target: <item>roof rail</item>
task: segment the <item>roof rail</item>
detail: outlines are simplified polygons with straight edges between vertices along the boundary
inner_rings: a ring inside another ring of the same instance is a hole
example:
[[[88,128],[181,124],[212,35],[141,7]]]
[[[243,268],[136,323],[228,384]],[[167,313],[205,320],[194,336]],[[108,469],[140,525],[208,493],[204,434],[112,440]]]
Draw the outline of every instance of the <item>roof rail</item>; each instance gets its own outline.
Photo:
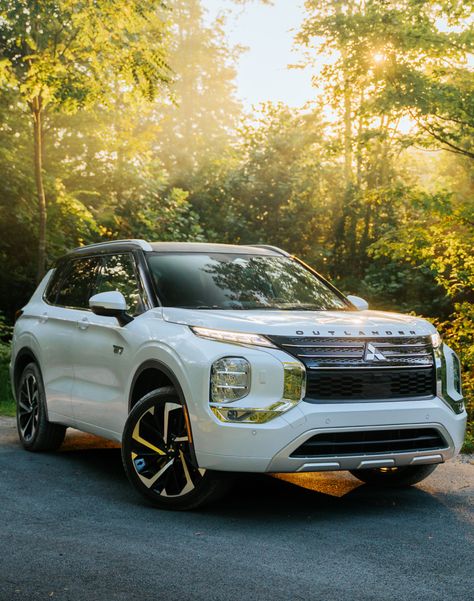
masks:
[[[275,246],[269,245],[255,244],[257,245],[250,245],[253,247],[265,249],[274,251],[275,252],[284,256],[289,257],[292,255],[286,251]]]
[[[140,248],[145,251],[151,251],[153,250],[149,242],[142,239],[122,239],[120,240],[112,240],[83,246],[75,248],[69,252],[75,252],[85,250],[92,250],[104,248],[111,246],[128,245]]]

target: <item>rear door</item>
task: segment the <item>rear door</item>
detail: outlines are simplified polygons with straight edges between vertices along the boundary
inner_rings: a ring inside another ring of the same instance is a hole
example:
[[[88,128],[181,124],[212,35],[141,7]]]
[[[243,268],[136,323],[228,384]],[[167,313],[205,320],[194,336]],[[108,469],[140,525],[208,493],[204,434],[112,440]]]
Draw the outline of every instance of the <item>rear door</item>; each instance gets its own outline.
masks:
[[[59,265],[44,295],[44,310],[40,316],[41,330],[41,336],[39,340],[42,352],[42,372],[48,404],[48,410],[52,419],[60,420],[62,415],[67,417],[69,422],[73,415],[71,404],[71,396],[74,377],[73,366],[73,347],[72,342],[76,333],[78,321],[84,318],[89,312],[87,308],[90,292],[94,286],[98,271],[99,262],[96,257],[68,259]]]
[[[74,413],[79,427],[99,434],[110,435],[110,433],[120,435],[128,412],[128,384],[134,353],[140,342],[133,323],[125,327],[120,326],[116,318],[87,313],[87,321],[79,321],[74,338],[74,382],[72,394]],[[127,301],[128,311],[134,317],[138,316],[148,308],[148,302],[141,284],[134,256],[130,251],[102,256],[94,294],[116,290],[122,293]]]

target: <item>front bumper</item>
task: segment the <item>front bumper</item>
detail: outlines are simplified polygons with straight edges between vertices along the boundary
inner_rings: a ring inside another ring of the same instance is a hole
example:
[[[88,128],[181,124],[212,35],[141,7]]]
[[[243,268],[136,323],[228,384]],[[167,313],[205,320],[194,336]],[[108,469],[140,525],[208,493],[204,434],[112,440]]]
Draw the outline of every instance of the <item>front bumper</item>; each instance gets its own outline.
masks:
[[[456,414],[439,396],[424,400],[384,401],[331,404],[315,404],[304,402],[281,416],[267,423],[258,425],[246,424],[223,423],[215,419],[200,423],[195,433],[195,449],[199,467],[224,471],[259,472],[287,472],[341,470],[437,463],[445,462],[459,452],[463,443],[466,421],[466,411]],[[435,428],[447,443],[443,448],[430,450],[317,457],[291,457],[293,451],[316,434],[344,431],[348,432],[420,427]]]

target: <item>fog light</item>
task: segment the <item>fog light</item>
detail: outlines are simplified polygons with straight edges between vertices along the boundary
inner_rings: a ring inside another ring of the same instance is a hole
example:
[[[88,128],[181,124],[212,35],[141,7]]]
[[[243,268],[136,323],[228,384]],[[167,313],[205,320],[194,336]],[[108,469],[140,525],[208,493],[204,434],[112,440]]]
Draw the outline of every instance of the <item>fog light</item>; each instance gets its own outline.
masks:
[[[239,400],[248,395],[250,388],[250,364],[246,359],[237,357],[225,357],[214,362],[211,369],[211,402],[218,403],[228,403]]]

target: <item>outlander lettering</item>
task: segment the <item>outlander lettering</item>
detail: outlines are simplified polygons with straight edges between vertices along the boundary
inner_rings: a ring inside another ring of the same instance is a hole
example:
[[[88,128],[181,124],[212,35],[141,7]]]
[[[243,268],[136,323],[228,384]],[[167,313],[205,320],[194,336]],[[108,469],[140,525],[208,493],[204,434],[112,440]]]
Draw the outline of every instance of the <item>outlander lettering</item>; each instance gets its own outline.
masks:
[[[352,336],[376,336],[385,335],[390,336],[394,335],[405,336],[412,336],[416,335],[416,331],[412,330],[406,332],[401,330],[394,332],[388,330],[384,332],[374,331],[368,331],[366,332],[361,330],[349,331],[344,330],[341,334],[338,333],[337,335]],[[309,335],[319,336],[321,335],[321,331],[312,330]],[[334,336],[337,334],[335,330],[329,330],[325,333]],[[301,330],[297,330],[296,333],[298,335],[305,335],[305,332]]]
[[[189,509],[223,496],[229,486],[231,473],[348,470],[363,481],[383,486],[407,486],[426,478],[437,465],[455,456],[462,446],[466,421],[458,359],[429,322],[413,316],[370,310],[363,298],[345,296],[317,273],[287,252],[268,246],[239,246],[197,243],[151,243],[141,240],[123,240],[77,248],[61,259],[45,277],[16,321],[12,345],[11,378],[17,403],[17,428],[24,447],[32,452],[59,448],[68,426],[121,442],[124,467],[131,484],[160,508]]]

